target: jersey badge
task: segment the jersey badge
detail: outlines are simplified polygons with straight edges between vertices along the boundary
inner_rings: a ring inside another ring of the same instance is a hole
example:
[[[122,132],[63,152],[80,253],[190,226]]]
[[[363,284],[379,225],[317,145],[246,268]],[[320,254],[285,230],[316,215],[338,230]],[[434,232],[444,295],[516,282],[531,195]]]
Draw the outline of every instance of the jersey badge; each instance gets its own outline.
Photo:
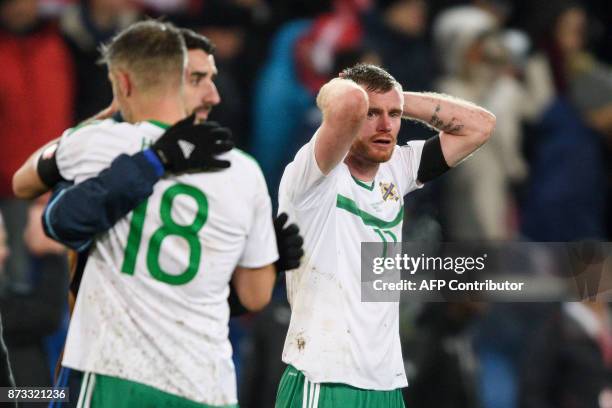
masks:
[[[399,200],[399,196],[396,185],[395,184],[391,182],[391,183],[380,182],[379,184],[381,191],[382,197],[384,201],[390,200],[397,201]]]

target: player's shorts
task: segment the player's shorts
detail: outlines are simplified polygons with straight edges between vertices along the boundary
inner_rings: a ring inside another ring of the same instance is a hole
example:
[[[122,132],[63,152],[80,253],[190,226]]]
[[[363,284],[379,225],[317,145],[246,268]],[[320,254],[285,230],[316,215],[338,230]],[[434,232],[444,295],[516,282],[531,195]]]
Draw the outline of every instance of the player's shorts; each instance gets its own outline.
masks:
[[[77,408],[155,408],[159,407],[170,408],[238,408],[237,404],[217,406],[207,405],[183,398],[140,383],[118,378],[88,372],[84,374],[77,404]]]
[[[280,382],[276,400],[275,408],[401,408],[405,408],[402,394],[400,389],[386,391],[366,390],[339,383],[312,383],[298,370],[292,366],[288,366],[283,375]]]

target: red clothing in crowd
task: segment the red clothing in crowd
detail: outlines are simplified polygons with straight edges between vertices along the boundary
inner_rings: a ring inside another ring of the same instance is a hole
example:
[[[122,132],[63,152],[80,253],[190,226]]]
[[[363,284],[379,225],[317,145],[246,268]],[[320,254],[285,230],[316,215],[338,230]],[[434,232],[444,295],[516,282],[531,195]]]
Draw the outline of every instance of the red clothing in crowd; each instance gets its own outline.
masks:
[[[73,110],[73,76],[70,56],[56,27],[49,23],[27,34],[21,35],[0,31],[0,57],[1,63],[0,84],[0,164],[0,198],[12,198],[11,180],[14,173],[33,151],[48,141],[61,135],[62,131],[71,126]]]

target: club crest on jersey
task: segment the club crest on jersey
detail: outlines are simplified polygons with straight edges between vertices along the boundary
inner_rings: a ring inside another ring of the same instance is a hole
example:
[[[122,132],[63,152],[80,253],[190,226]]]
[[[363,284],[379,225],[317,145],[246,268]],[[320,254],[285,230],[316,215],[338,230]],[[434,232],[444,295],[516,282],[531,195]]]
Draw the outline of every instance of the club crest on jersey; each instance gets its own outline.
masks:
[[[399,200],[399,195],[395,184],[391,182],[391,183],[380,182],[379,184],[381,191],[382,197],[384,201],[390,200],[397,201]]]

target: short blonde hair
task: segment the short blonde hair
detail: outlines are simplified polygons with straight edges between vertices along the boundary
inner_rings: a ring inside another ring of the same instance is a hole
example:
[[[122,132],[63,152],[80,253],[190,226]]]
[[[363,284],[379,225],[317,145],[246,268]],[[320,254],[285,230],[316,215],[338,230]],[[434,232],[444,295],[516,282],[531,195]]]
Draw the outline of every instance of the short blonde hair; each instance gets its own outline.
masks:
[[[139,89],[146,90],[171,86],[179,86],[182,82],[187,59],[187,53],[184,40],[179,30],[174,25],[154,20],[148,20],[133,24],[118,34],[109,43],[101,46],[101,62],[106,64],[110,70],[115,67],[125,69],[133,75],[135,84]]]

